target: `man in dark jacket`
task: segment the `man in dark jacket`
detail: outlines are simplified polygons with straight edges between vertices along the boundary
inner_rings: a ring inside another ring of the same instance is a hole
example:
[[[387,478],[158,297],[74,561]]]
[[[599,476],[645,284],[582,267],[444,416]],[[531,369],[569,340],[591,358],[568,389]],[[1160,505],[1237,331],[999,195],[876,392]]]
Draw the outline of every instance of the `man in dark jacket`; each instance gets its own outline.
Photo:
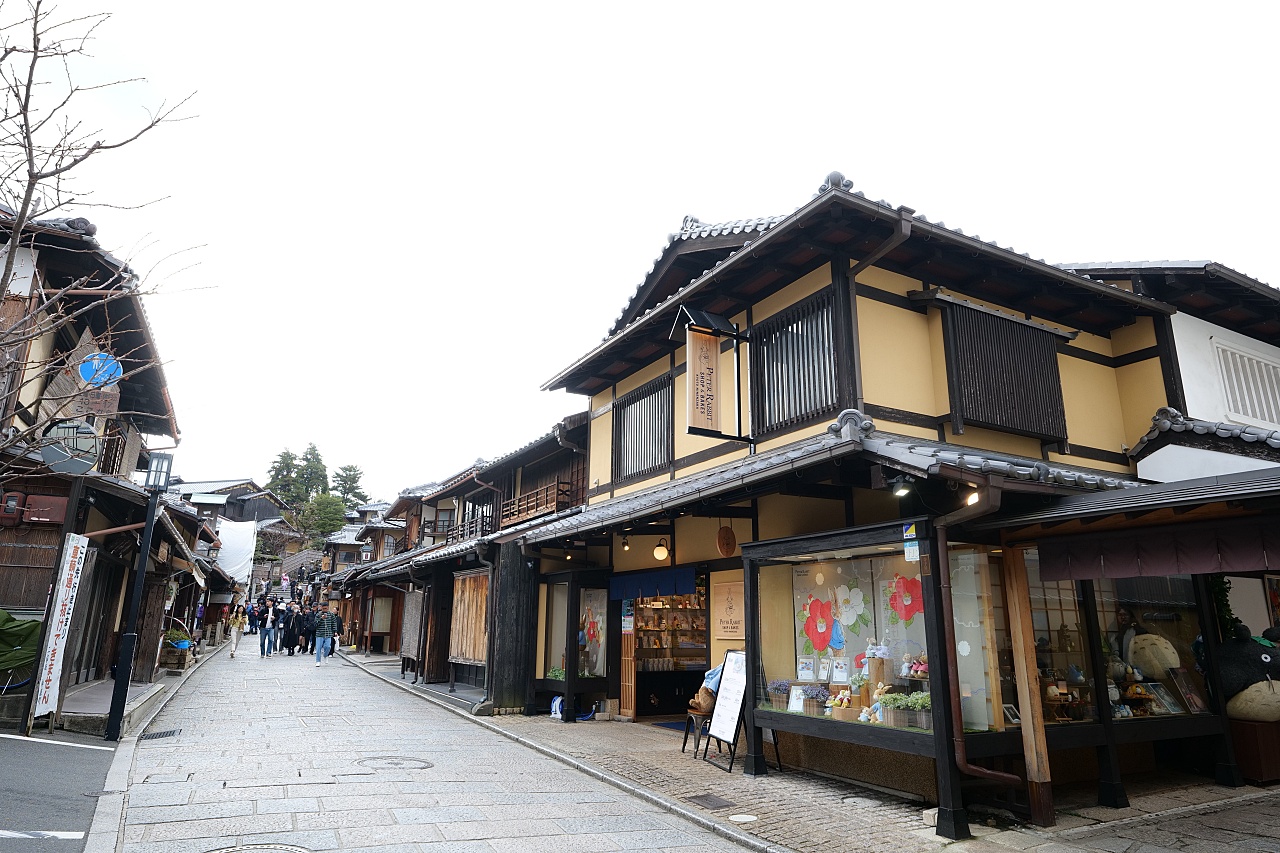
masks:
[[[316,649],[315,654],[317,668],[332,652],[333,643],[341,621],[337,614],[331,610],[326,609],[320,611],[315,622]]]
[[[310,606],[305,606],[302,612],[302,632],[299,645],[300,649],[305,649],[306,653],[310,654],[314,653],[315,647],[315,632],[318,613]]]

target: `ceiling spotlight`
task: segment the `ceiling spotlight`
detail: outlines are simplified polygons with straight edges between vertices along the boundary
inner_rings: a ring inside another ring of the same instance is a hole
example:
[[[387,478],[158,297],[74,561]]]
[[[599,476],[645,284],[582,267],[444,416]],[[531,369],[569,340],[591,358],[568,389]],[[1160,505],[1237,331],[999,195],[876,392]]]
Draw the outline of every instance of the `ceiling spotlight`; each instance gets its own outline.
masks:
[[[622,540],[622,547],[624,551],[629,551],[630,549],[628,536],[624,536]]]
[[[891,479],[889,482],[892,487],[892,493],[899,498],[904,497],[910,493],[912,487],[911,484],[914,483],[914,478],[908,475],[901,475]]]
[[[653,555],[656,560],[663,561],[667,559],[669,555],[669,550],[665,538],[662,538],[653,550]]]
[[[966,504],[970,506],[974,505],[978,503],[980,499],[979,493],[975,491],[969,494],[966,499]]]

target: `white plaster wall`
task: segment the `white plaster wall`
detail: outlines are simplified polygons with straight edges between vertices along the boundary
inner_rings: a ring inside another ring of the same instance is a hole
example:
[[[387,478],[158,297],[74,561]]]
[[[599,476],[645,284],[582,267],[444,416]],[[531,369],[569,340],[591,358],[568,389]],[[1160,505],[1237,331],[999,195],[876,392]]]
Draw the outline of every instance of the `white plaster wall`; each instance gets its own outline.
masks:
[[[33,277],[35,273],[38,250],[26,248],[19,248],[16,255],[12,275],[7,287],[3,289],[6,294],[28,297],[31,293]],[[0,268],[2,268],[8,251],[8,246],[0,247]]]
[[[1213,346],[1215,339],[1223,344],[1280,363],[1280,349],[1184,313],[1178,312],[1171,317],[1174,340],[1188,409],[1183,415],[1210,421],[1240,420],[1228,418],[1226,399]],[[1260,422],[1255,425],[1280,428],[1280,424],[1264,424]]]
[[[1153,452],[1138,462],[1137,473],[1141,480],[1156,482],[1168,482],[1208,477],[1277,467],[1274,462],[1199,448],[1194,448],[1177,445],[1169,445]]]

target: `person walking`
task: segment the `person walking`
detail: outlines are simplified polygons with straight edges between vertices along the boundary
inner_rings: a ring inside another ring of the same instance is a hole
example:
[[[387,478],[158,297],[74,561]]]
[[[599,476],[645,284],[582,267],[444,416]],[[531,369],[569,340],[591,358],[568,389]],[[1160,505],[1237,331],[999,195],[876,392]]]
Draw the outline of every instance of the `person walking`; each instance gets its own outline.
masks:
[[[276,628],[278,620],[278,615],[275,605],[274,599],[268,598],[265,603],[259,616],[260,657],[269,657],[273,653],[276,636]]]
[[[317,668],[331,653],[335,636],[339,629],[340,619],[335,611],[330,609],[325,609],[320,612],[316,619],[315,628],[315,655]]]
[[[283,634],[281,642],[282,647],[287,650],[287,656],[294,656],[298,642],[301,624],[301,620],[296,603],[290,602],[286,605],[280,624]]]
[[[337,613],[336,609],[332,612],[336,620],[336,624],[335,631],[330,643],[326,656],[331,656],[337,646],[341,641],[345,629],[344,622],[341,616]]]
[[[230,641],[231,645],[230,658],[235,657],[238,644],[248,624],[248,617],[244,605],[237,605],[235,610],[228,620],[230,631]]]
[[[252,602],[248,605],[246,613],[248,620],[248,632],[251,636],[258,633],[258,610],[256,605]]]
[[[300,639],[300,650],[308,654],[314,653],[316,620],[320,614],[319,609],[308,605],[303,610],[302,635]]]

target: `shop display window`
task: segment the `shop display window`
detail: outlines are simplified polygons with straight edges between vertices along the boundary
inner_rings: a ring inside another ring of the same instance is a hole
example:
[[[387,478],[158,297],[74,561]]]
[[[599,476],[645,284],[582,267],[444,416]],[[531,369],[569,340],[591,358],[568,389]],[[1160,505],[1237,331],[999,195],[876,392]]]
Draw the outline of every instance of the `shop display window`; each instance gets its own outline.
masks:
[[[997,731],[1021,724],[1017,705],[1012,647],[1002,586],[1000,580],[1003,549],[952,543],[949,548],[957,671],[957,691],[960,697],[964,729],[971,731]]]
[[[1109,703],[1114,718],[1153,717],[1209,712],[1204,682],[1196,658],[1202,639],[1192,580],[1189,576],[1102,579],[1093,581],[1106,671]]]
[[[635,614],[634,629],[636,640],[636,667],[639,672],[691,671],[704,672],[708,669],[708,628],[705,594],[690,594],[659,596],[636,599],[633,605]]]
[[[1037,551],[1033,548],[1024,552],[1028,583],[1043,717],[1046,724],[1059,724],[1096,721],[1093,680],[1089,674],[1090,638],[1085,628],[1076,582],[1068,580],[1044,580],[1041,576]],[[1011,694],[1007,702],[1016,707],[1016,694]]]
[[[785,558],[759,567],[760,629],[765,683],[758,707],[842,721],[916,728],[931,728],[928,658],[925,645],[924,600],[919,561],[908,561],[902,543],[848,549],[839,553]]]
[[[607,635],[608,589],[585,588],[580,590],[578,645],[579,658],[578,667],[578,675],[584,677],[604,677],[607,672]]]
[[[568,617],[568,582],[547,584],[546,609],[544,621],[546,657],[543,678],[561,681],[565,680],[565,667],[566,629]]]

